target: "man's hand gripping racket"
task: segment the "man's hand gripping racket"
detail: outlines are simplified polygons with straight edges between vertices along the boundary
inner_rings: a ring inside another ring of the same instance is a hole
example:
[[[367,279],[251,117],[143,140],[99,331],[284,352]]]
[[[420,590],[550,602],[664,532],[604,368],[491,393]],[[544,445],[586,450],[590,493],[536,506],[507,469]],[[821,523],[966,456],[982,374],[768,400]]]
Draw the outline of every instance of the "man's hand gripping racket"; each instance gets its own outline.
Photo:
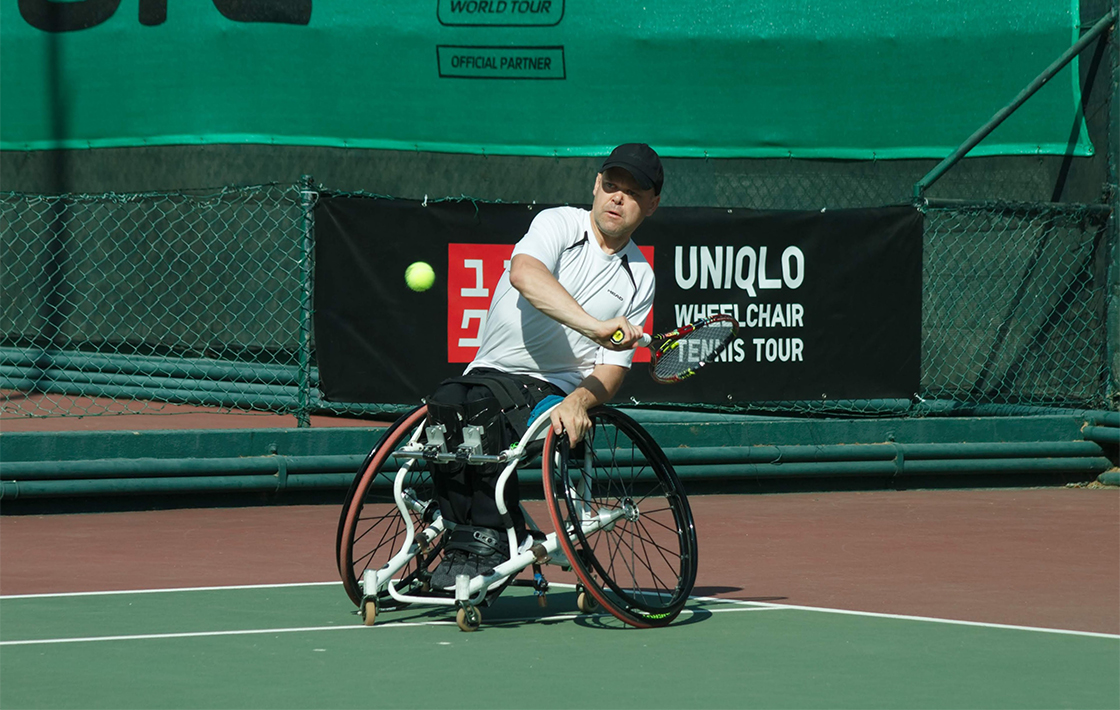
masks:
[[[671,331],[656,335],[643,334],[637,344],[649,347],[651,352],[650,371],[652,378],[659,383],[671,384],[679,382],[695,374],[700,368],[716,359],[737,335],[738,325],[731,316],[722,314],[699,320]],[[611,336],[614,342],[621,343],[624,338],[622,331],[618,330]]]

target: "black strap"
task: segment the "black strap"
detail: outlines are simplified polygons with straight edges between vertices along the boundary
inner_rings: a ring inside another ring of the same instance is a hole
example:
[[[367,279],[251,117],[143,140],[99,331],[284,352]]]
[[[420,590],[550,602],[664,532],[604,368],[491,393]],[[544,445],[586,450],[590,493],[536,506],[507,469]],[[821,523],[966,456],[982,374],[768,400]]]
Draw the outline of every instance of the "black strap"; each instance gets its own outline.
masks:
[[[562,390],[548,382],[531,376],[510,374],[486,368],[480,368],[481,372],[476,371],[460,376],[447,379],[443,383],[450,383],[486,387],[494,395],[500,409],[519,436],[524,434],[528,427],[528,420],[533,405],[549,394],[563,394]]]
[[[459,550],[485,556],[498,553],[508,557],[508,539],[504,532],[489,528],[461,524],[456,526],[451,532],[446,546],[446,550]]]
[[[499,403],[500,408],[505,411],[518,407],[524,407],[528,405],[517,383],[500,378],[475,375],[464,375],[445,380],[444,383],[452,383],[486,387],[492,392]]]

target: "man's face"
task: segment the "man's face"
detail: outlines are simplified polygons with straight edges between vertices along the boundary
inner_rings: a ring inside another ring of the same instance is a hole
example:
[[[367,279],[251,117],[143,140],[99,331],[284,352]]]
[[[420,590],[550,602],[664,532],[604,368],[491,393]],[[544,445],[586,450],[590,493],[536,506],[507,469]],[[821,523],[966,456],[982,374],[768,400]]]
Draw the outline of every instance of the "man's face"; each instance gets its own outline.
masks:
[[[660,199],[652,189],[645,190],[641,188],[630,173],[622,168],[613,167],[597,175],[593,195],[592,217],[598,230],[604,237],[614,240],[627,237],[639,226],[642,221],[656,210]]]

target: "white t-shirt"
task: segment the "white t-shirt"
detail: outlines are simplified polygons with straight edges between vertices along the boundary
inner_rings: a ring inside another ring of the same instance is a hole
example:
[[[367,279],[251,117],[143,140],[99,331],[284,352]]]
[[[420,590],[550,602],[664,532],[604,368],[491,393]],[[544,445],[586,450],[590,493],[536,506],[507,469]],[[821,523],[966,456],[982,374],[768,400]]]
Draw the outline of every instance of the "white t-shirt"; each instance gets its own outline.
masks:
[[[632,323],[642,325],[652,309],[655,282],[652,268],[632,240],[617,254],[607,254],[602,250],[592,230],[590,212],[569,206],[543,210],[533,221],[527,233],[514,248],[513,255],[525,254],[541,261],[588,314],[602,321],[623,315]],[[482,329],[480,348],[466,371],[487,366],[512,374],[535,376],[554,384],[568,394],[601,363],[630,367],[634,351],[611,351],[538,311],[512,286],[507,268],[497,287]]]

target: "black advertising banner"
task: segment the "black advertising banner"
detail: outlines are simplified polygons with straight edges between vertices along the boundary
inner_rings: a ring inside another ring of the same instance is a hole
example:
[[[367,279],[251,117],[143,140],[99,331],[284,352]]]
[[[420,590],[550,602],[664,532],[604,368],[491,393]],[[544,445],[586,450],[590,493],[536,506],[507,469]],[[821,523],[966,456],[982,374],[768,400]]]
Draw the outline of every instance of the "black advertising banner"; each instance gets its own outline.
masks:
[[[653,329],[657,333],[714,313],[730,313],[739,323],[739,337],[728,349],[725,362],[714,363],[679,386],[652,386],[642,382],[637,398],[729,404],[738,401],[823,400],[909,397],[918,390],[921,326],[922,215],[910,206],[885,208],[807,212],[767,212],[703,208],[661,209],[636,232],[642,242],[655,245],[657,286]]]
[[[452,322],[465,324],[468,334],[453,341],[468,344],[477,333],[504,264],[489,259],[489,286],[483,285],[481,260],[498,246],[508,260],[515,242],[525,233],[537,211],[526,206],[485,204],[461,201],[423,203],[416,201],[322,195],[315,208],[314,330],[321,393],[327,400],[341,402],[415,403],[432,392],[442,379],[461,373],[466,365],[448,361],[448,329]],[[421,293],[410,290],[403,277],[408,266],[418,260],[432,265],[437,278],[433,287]],[[465,301],[465,314],[459,311],[454,322],[448,314],[449,293]],[[449,255],[457,259],[455,273],[461,275],[454,288],[448,289]]]
[[[656,385],[645,372],[646,351],[639,352],[619,400],[724,404],[755,401],[908,398],[918,389],[921,327],[922,217],[913,207],[904,207],[813,212],[764,212],[715,208],[661,208],[634,235],[658,277],[654,313],[644,329],[657,333],[714,313],[730,313],[740,324],[739,337],[720,360],[679,385]],[[324,194],[316,207],[315,338],[322,396],[337,402],[417,402],[445,378],[461,373],[474,355],[491,296],[516,244],[542,206],[488,204],[465,201],[418,202]],[[403,277],[409,263],[425,261],[435,270],[436,284],[424,293],[410,290]]]

